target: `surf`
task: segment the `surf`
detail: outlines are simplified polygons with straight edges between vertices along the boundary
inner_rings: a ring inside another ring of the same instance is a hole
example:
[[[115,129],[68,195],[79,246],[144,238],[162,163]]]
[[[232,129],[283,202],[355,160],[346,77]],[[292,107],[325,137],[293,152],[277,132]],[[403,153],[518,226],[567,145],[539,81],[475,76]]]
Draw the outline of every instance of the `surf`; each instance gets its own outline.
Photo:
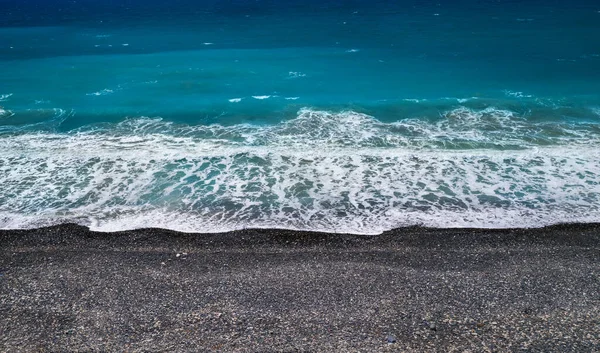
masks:
[[[0,191],[0,228],[28,228],[67,222],[89,226],[93,229],[111,231],[151,226],[183,231],[219,232],[252,227],[270,227],[320,231],[371,234],[402,226],[505,228],[510,226],[539,227],[560,222],[598,222],[600,198],[600,136],[597,126],[586,124],[557,125],[531,122],[508,110],[456,108],[443,114],[443,119],[430,121],[415,119],[384,123],[371,116],[351,111],[321,111],[304,108],[291,120],[272,125],[239,124],[234,126],[177,124],[160,118],[134,118],[115,124],[87,127],[66,133],[26,133],[3,135],[0,139],[0,180],[11,187]],[[541,133],[550,128],[545,138],[533,138],[531,132]]]

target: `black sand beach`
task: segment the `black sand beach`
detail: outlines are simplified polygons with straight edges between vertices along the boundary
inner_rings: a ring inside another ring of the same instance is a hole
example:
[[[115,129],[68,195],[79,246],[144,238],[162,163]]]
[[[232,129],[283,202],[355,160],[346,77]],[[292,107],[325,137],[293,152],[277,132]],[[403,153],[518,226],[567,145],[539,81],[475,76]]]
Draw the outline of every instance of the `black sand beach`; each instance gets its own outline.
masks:
[[[0,232],[0,352],[179,352],[228,351],[253,352],[268,351],[339,352],[366,351],[483,352],[523,351],[540,352],[600,352],[600,225],[566,225],[534,230],[437,230],[418,228],[399,229],[377,236],[337,235],[277,230],[248,230],[224,234],[186,234],[154,229],[114,233],[95,233],[73,224],[35,230]]]

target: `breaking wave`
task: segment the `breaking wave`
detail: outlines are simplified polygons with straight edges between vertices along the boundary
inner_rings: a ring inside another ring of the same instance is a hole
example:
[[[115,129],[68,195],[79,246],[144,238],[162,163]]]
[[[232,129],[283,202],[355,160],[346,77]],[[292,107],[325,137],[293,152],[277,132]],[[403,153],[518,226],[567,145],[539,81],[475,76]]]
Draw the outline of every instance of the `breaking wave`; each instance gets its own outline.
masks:
[[[370,116],[350,111],[337,113],[304,109],[294,119],[273,125],[196,126],[180,125],[155,118],[130,119],[117,124],[96,125],[67,133],[33,132],[0,135],[0,181],[4,187],[0,191],[0,228],[28,228],[65,222],[75,222],[102,231],[150,227],[199,232],[218,232],[251,227],[264,227],[372,234],[401,226],[420,225],[436,227],[536,227],[561,222],[600,222],[600,129],[598,124],[580,124],[532,122],[508,110],[459,108],[443,113],[438,119],[409,119],[386,124]]]

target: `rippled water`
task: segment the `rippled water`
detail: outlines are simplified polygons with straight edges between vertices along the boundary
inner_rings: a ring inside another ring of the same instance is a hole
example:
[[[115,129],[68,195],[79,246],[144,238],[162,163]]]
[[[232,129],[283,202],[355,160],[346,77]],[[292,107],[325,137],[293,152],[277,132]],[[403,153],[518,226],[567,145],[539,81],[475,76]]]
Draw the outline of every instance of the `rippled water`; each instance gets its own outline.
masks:
[[[379,2],[334,3],[292,2],[285,6],[274,2],[176,2],[169,4],[131,2],[129,9],[109,3],[55,1],[53,9],[8,1],[0,30],[0,228],[27,228],[72,221],[100,230],[160,227],[186,231],[212,232],[252,227],[270,227],[374,234],[395,227],[417,224],[438,227],[535,227],[561,222],[600,222],[600,10],[585,2],[569,7],[538,2],[450,4]]]

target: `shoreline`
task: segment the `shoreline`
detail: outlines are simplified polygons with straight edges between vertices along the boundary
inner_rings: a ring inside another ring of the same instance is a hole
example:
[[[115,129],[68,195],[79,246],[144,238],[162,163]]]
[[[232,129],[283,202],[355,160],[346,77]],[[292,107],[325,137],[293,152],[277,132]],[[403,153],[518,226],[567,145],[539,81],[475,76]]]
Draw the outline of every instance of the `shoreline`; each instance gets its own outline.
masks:
[[[434,228],[418,226],[403,227],[385,231],[379,234],[362,234],[296,230],[283,228],[252,228],[222,232],[184,232],[161,228],[145,228],[108,232],[91,230],[87,227],[73,223],[64,223],[57,225],[28,229],[0,229],[0,250],[12,243],[28,243],[35,246],[64,244],[70,247],[76,246],[93,247],[95,243],[104,247],[112,245],[117,246],[136,246],[141,241],[166,245],[188,243],[192,246],[217,247],[246,247],[286,245],[290,246],[323,245],[335,246],[340,245],[366,246],[398,244],[425,247],[437,244],[449,247],[469,247],[489,243],[501,242],[505,244],[524,242],[529,243],[552,243],[567,244],[600,243],[600,223],[564,223],[535,228]]]
[[[0,231],[0,351],[166,351],[183,352],[206,351],[465,351],[525,351],[588,352],[600,350],[600,224],[566,224],[534,229],[460,229],[402,228],[375,235],[332,234],[272,229],[251,229],[218,234],[184,233],[159,229],[145,229],[108,233],[91,232],[85,227],[69,224],[46,228]]]

